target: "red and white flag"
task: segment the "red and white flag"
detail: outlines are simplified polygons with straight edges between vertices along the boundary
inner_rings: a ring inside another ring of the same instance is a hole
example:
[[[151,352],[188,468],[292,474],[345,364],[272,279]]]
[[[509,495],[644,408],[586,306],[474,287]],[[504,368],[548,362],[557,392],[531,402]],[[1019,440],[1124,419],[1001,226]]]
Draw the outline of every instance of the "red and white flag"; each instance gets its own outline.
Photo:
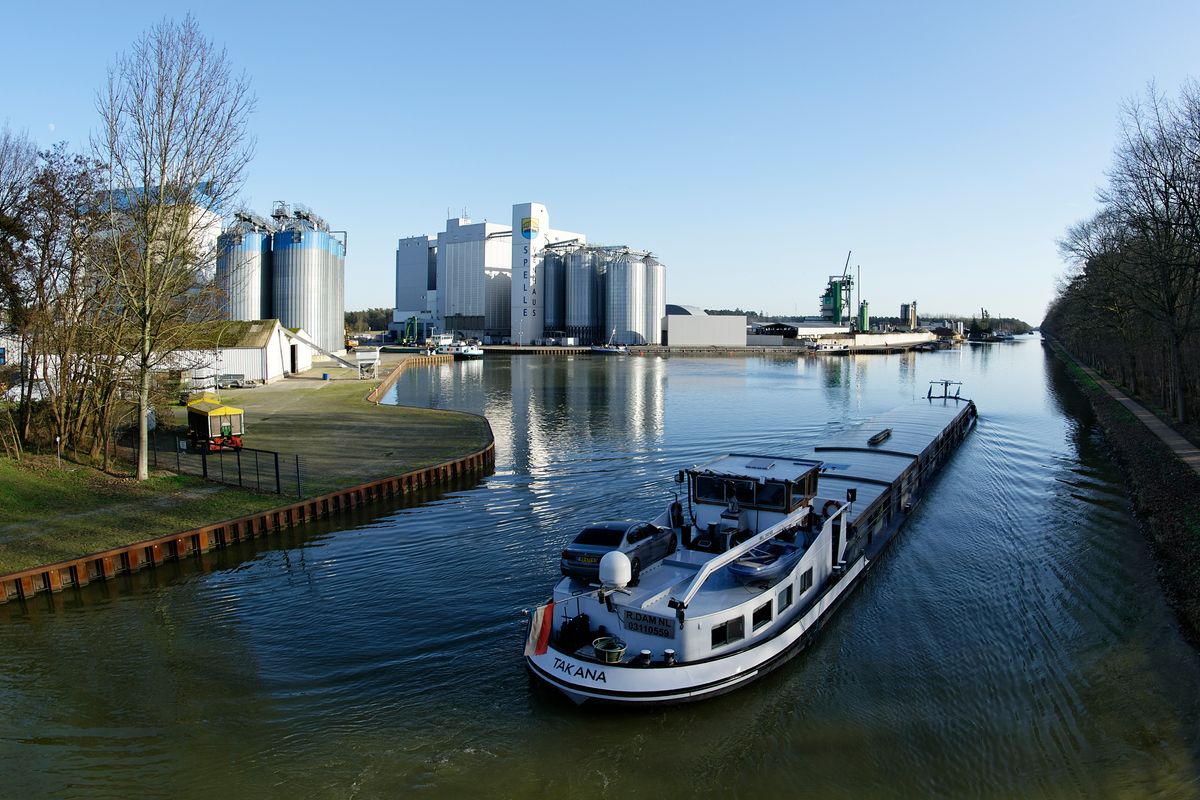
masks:
[[[531,619],[524,651],[525,656],[546,654],[552,626],[554,601],[551,601],[545,605],[538,607],[531,612]]]

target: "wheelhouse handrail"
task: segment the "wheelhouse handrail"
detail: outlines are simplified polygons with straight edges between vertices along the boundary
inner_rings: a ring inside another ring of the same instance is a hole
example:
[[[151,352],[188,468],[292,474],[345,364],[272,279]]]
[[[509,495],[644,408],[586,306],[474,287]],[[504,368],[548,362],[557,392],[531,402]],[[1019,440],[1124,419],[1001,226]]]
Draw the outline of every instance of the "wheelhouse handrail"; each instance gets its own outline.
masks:
[[[716,571],[733,562],[752,549],[784,532],[790,527],[800,524],[811,510],[808,505],[789,515],[782,520],[740,544],[706,562],[692,579],[687,590],[681,599],[674,601],[676,609],[686,608],[704,584]],[[841,506],[829,519],[829,521],[844,513],[849,506],[848,503]]]

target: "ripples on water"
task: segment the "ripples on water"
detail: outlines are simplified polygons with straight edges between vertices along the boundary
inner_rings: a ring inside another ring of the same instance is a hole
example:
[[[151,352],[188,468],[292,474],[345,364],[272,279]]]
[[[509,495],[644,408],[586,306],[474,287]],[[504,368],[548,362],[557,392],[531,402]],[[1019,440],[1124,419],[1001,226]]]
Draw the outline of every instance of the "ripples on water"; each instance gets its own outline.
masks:
[[[374,510],[75,593],[0,607],[0,695],[6,699],[0,756],[10,794],[93,797],[159,793],[178,796],[681,797],[899,796],[1196,796],[1200,675],[1195,652],[1182,643],[1153,579],[1153,566],[1087,408],[1032,339],[1018,344],[923,355],[814,359],[496,359],[407,372],[395,391],[398,402],[485,412],[497,433],[497,472],[480,485],[436,496],[424,506]],[[558,550],[582,523],[600,517],[651,516],[664,507],[674,471],[727,451],[802,452],[828,434],[924,394],[928,379],[961,378],[981,408],[980,422],[883,561],[807,653],[747,690],[697,705],[642,712],[580,710],[530,685],[520,664],[521,610],[545,597],[557,575]]]

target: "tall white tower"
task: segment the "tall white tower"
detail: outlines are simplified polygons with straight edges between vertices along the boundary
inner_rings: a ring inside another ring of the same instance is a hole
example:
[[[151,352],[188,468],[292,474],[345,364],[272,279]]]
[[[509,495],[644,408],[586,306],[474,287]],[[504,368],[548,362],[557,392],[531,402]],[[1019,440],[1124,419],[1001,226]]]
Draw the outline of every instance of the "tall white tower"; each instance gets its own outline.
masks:
[[[537,202],[513,205],[512,240],[512,264],[511,337],[514,344],[526,344],[533,340],[542,338],[544,330],[543,280],[540,272],[543,260],[543,253],[550,231],[548,213],[544,205]]]

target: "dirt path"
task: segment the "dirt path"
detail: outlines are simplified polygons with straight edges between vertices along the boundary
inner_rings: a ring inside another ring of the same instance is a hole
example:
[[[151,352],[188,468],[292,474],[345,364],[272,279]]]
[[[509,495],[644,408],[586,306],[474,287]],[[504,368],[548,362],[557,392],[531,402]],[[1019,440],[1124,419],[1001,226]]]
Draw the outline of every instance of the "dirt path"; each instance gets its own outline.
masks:
[[[1102,377],[1094,370],[1076,361],[1077,366],[1115,400],[1128,410],[1165,444],[1178,457],[1200,476],[1200,448],[1190,442],[1139,403],[1123,393]]]

